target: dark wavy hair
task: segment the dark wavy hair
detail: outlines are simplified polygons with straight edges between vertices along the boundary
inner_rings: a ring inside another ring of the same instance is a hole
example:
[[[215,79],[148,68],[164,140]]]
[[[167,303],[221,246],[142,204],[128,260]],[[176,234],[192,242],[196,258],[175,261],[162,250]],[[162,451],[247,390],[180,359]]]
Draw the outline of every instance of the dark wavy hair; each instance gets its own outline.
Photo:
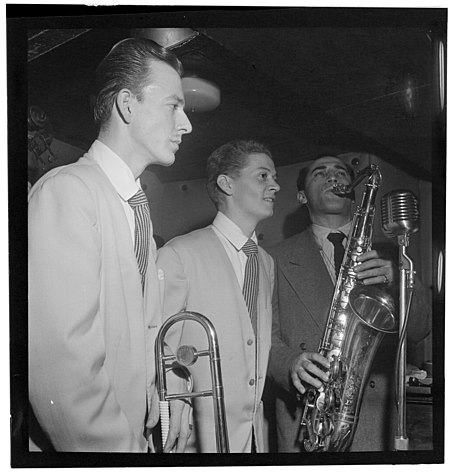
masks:
[[[148,85],[151,78],[153,61],[161,61],[167,63],[181,76],[183,71],[181,61],[170,51],[160,46],[152,40],[145,38],[127,38],[117,43],[100,63],[95,72],[93,111],[95,123],[99,126],[103,125],[109,120],[116,97],[120,90],[127,88],[136,96],[138,100],[142,99],[142,89]]]
[[[259,153],[263,153],[268,155],[272,160],[272,154],[266,146],[258,142],[251,140],[236,140],[226,143],[211,153],[207,161],[207,191],[211,199],[217,207],[221,200],[222,191],[217,184],[217,178],[222,174],[234,177],[239,176],[240,170],[247,165],[247,159],[250,154]]]

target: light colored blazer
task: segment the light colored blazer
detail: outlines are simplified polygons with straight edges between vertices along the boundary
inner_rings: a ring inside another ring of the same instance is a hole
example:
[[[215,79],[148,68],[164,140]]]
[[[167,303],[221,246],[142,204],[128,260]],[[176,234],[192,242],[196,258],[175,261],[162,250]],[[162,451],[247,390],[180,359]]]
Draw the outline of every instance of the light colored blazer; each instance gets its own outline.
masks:
[[[235,274],[226,252],[211,226],[171,240],[159,250],[157,263],[164,285],[163,314],[165,318],[183,310],[198,312],[208,317],[217,331],[220,352],[226,413],[230,447],[230,452],[251,452],[252,426],[255,431],[257,452],[264,452],[263,439],[263,414],[261,398],[264,386],[271,338],[271,302],[274,272],[272,259],[263,249],[259,247],[259,260],[258,333],[257,352],[255,357],[255,338],[247,308]],[[190,439],[195,452],[216,452],[214,418],[211,398],[199,398],[194,405],[194,433]],[[202,328],[195,322],[188,321],[173,326],[166,339],[174,351],[180,343],[191,345],[204,350],[207,346],[206,336]],[[211,389],[209,360],[203,356],[191,369],[195,391]],[[257,368],[257,380],[255,383],[255,364]]]
[[[324,332],[327,317],[333,295],[334,287],[309,227],[301,233],[291,237],[269,250],[275,260],[276,272],[273,313],[273,334],[269,370],[270,375],[281,388],[277,393],[275,404],[276,408],[278,443],[279,452],[300,452],[300,445],[298,441],[302,408],[295,395],[296,391],[290,381],[289,368],[293,359],[304,351],[317,352]],[[392,334],[384,337],[375,357],[363,398],[358,425],[350,451],[378,451],[391,449],[396,420],[393,401],[394,387],[393,369],[398,335]],[[428,334],[430,327],[430,311],[425,301],[423,286],[417,281],[415,295],[412,306],[408,334],[408,341],[417,342]]]
[[[161,320],[158,284],[147,286],[143,298],[140,279],[128,223],[116,191],[88,152],[77,163],[50,171],[32,188],[29,199],[29,398],[37,419],[56,449],[60,451],[84,451],[147,452],[147,441],[143,434],[148,399],[154,390],[154,342]],[[149,266],[149,271],[156,271],[154,261]]]

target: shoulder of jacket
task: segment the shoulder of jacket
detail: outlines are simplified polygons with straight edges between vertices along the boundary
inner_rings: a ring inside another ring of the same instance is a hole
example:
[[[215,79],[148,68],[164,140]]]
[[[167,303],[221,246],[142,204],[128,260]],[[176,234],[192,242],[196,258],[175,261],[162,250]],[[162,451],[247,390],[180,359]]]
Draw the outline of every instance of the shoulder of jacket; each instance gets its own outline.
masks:
[[[215,234],[210,230],[209,232],[209,227],[205,227],[197,230],[192,231],[188,233],[174,237],[166,243],[164,247],[171,247],[177,250],[187,249],[198,246],[203,247],[210,237]]]
[[[108,195],[108,191],[114,191],[114,189],[106,176],[102,171],[99,166],[92,161],[81,159],[74,163],[52,169],[41,177],[32,188],[28,195],[28,202],[32,199],[36,193],[44,191],[57,192],[62,195],[67,195],[72,193],[79,198],[101,198],[102,195]]]
[[[78,178],[84,181],[88,181],[92,179],[97,179],[102,173],[100,167],[93,161],[87,159],[83,156],[77,161],[73,163],[56,167],[50,170],[43,175],[38,182],[44,183],[45,182],[52,179],[60,179],[66,177],[70,179],[70,177]]]
[[[310,234],[308,230],[305,230],[300,233],[294,235],[271,247],[267,248],[267,252],[274,257],[277,257],[284,254],[290,254],[293,249],[297,247],[304,242],[310,239]]]

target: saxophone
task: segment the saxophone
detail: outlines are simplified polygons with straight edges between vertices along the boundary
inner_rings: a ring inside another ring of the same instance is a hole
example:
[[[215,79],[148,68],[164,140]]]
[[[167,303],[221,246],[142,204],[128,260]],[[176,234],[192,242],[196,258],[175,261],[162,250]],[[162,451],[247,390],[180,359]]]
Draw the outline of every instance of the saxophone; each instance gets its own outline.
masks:
[[[330,362],[329,381],[318,390],[311,388],[307,390],[301,423],[302,426],[300,436],[306,452],[318,451],[343,452],[350,448],[356,428],[363,394],[374,356],[385,333],[394,333],[397,328],[393,298],[376,285],[367,286],[357,283],[354,267],[358,264],[356,260],[358,256],[370,250],[371,246],[376,194],[381,182],[381,173],[376,165],[371,165],[362,170],[351,185],[335,184],[333,191],[339,195],[349,194],[360,182],[368,176],[361,206],[356,210],[335,289],[319,351]]]

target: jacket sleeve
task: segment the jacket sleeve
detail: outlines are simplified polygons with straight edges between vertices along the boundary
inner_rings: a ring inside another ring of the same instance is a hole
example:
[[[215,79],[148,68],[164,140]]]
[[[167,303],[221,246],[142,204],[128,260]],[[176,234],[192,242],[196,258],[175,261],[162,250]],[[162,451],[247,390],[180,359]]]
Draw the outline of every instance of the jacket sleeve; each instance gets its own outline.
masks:
[[[101,284],[102,250],[100,237],[101,225],[96,213],[96,201],[87,185],[75,176],[61,173],[47,179],[30,194],[29,211],[29,396],[35,415],[56,449],[60,451],[87,451],[142,452],[144,442],[134,434],[126,416],[117,402],[113,386],[104,366],[106,354],[105,341],[105,321],[100,309],[104,295]]]
[[[290,366],[297,356],[301,354],[301,351],[293,349],[286,344],[282,337],[279,308],[278,281],[278,270],[276,258],[273,255],[275,264],[275,273],[273,294],[272,301],[272,342],[269,359],[268,370],[268,375],[277,385],[291,392],[293,388],[290,378]]]
[[[189,282],[185,272],[183,260],[178,251],[169,243],[158,250],[157,263],[158,270],[162,270],[163,276],[163,290],[162,305],[163,321],[166,321],[169,317],[186,309],[187,305],[189,286]],[[166,334],[165,341],[173,352],[175,352],[180,343],[183,323],[176,323]]]

